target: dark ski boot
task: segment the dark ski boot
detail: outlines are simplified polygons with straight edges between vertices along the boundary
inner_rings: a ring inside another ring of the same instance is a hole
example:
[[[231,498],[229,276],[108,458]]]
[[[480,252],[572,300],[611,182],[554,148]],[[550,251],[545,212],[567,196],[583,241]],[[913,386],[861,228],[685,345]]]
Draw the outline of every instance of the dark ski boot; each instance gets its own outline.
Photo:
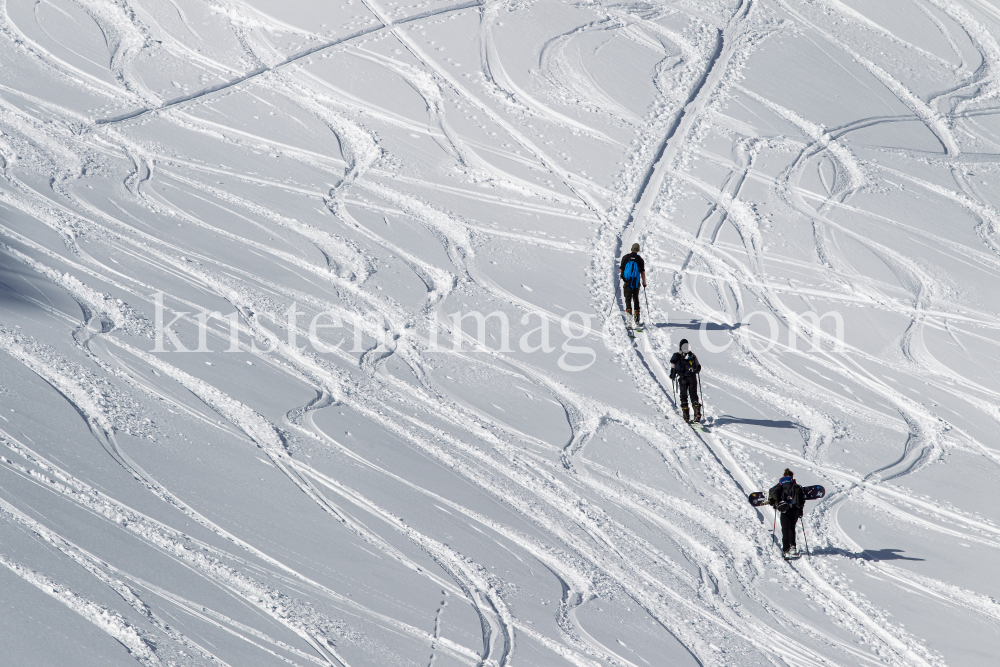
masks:
[[[702,418],[701,408],[700,404],[694,403],[694,422],[700,422]]]
[[[688,406],[682,406],[682,412],[683,418],[685,421],[690,423],[690,415]]]
[[[640,310],[638,309],[637,308],[634,314],[634,320],[636,325],[638,326],[640,322]]]

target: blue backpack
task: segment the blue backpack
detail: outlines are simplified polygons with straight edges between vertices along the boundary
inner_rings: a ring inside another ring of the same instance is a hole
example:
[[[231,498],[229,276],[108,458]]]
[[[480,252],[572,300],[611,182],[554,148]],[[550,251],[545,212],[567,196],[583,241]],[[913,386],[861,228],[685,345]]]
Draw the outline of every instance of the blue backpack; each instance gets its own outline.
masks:
[[[637,289],[640,284],[641,275],[639,270],[638,263],[633,259],[626,264],[623,275],[627,285],[632,289]]]

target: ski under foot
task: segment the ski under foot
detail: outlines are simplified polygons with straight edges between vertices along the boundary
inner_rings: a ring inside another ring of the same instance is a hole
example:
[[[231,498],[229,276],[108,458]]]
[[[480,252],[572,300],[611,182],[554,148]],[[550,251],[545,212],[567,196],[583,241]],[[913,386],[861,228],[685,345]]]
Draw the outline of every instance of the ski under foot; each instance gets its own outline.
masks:
[[[684,420],[694,429],[705,433],[709,433],[708,424],[704,420],[704,416],[702,422],[691,420]],[[676,413],[683,418],[683,413],[679,411]]]
[[[636,330],[640,332],[643,330],[638,324],[634,324],[634,320],[631,313],[623,312],[622,314],[627,334],[630,339],[634,339]]]

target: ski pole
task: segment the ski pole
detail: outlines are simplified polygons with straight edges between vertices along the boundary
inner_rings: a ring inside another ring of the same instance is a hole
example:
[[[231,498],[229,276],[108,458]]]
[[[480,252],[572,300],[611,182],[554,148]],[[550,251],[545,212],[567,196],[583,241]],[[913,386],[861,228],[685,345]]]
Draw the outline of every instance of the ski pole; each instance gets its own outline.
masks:
[[[647,285],[643,284],[643,293],[647,307],[647,317],[648,317],[650,313],[648,301],[648,295],[646,290],[646,286]]]
[[[611,304],[611,308],[609,311],[608,317],[610,318],[612,316],[614,308],[618,307],[619,295],[619,279],[616,275],[615,284],[615,302]]]
[[[806,548],[806,554],[809,555],[810,551],[808,546],[808,542],[804,525],[804,518],[802,521],[802,529],[804,541]]]
[[[702,386],[702,383],[700,377],[700,371],[697,375],[699,388],[699,392],[702,406],[706,404],[706,401]]]

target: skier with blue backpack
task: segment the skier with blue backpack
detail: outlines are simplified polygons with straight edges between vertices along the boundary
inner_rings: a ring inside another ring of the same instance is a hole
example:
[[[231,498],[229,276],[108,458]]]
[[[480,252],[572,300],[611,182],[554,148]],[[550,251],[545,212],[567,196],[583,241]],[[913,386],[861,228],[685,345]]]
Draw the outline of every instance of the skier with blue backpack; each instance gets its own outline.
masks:
[[[646,281],[643,258],[638,253],[641,247],[637,242],[631,246],[631,252],[622,258],[620,266],[620,276],[624,283],[624,300],[626,308],[626,321],[634,315],[634,321],[637,326],[640,322],[640,307],[639,303],[640,285],[645,289]]]

